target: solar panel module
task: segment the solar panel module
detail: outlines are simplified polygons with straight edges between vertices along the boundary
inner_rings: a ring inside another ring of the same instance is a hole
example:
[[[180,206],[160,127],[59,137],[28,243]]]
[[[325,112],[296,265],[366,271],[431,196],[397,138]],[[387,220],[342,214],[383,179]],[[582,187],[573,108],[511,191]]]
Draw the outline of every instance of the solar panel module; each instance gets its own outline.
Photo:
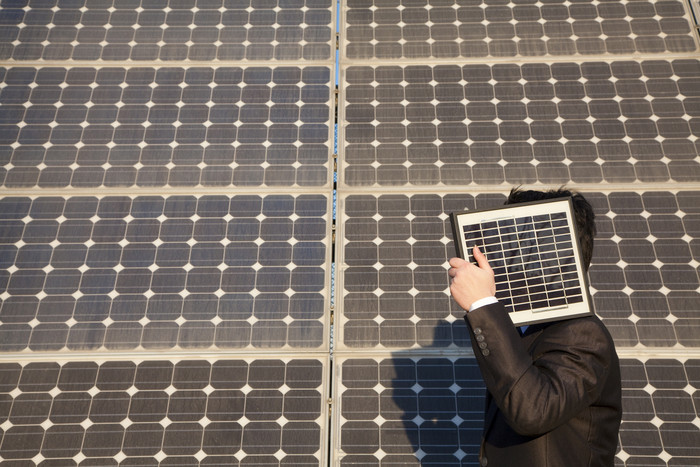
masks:
[[[514,324],[519,325],[570,318],[592,314],[592,308],[576,233],[576,228],[570,199],[557,199],[548,201],[505,206],[494,209],[452,213],[450,217],[457,254],[464,259],[475,262],[471,253],[476,245],[485,254],[495,274],[496,296],[508,309]]]

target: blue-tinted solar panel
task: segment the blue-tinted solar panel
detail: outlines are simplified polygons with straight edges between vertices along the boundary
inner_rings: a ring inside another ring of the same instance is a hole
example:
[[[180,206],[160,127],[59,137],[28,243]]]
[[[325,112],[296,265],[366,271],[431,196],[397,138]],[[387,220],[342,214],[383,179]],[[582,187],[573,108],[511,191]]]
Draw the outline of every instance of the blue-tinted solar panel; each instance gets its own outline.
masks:
[[[444,260],[453,254],[446,213],[498,205],[511,184],[571,185],[584,191],[596,207],[599,228],[591,277],[594,304],[624,354],[625,386],[625,414],[617,463],[632,466],[696,465],[698,364],[685,358],[699,346],[698,193],[686,190],[698,181],[698,44],[684,0],[585,3],[554,0],[539,4],[391,1],[269,0],[73,1],[0,0],[0,199],[0,347],[6,351],[0,387],[0,462],[8,466],[146,466],[355,465],[471,465],[477,457],[482,392],[459,309],[449,298]],[[330,205],[333,146],[339,147],[339,236],[335,247]],[[325,388],[334,374],[333,433],[326,429]],[[335,106],[331,78],[338,37],[340,82]],[[335,255],[338,288],[335,315],[330,286]],[[644,354],[664,347],[669,360],[647,360]],[[341,143],[330,144],[334,106]],[[326,355],[332,345],[339,366],[331,373]],[[336,340],[328,339],[330,322],[335,324]]]

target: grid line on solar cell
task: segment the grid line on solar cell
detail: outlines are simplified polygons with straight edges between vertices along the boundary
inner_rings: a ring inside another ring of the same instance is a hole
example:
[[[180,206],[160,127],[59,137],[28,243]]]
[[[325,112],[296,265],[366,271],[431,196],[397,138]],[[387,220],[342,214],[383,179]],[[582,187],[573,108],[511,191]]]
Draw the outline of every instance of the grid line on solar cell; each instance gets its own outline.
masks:
[[[97,2],[80,0],[73,2],[61,2],[60,8],[51,3],[3,1],[0,15],[4,31],[0,39],[0,60],[103,61],[186,61],[247,60],[252,61],[285,60],[309,61],[330,59],[332,55],[333,26],[332,21],[333,0],[307,0],[275,2],[207,0],[187,0],[176,2],[161,0],[146,2]]]
[[[311,66],[252,67],[170,67],[40,68],[28,67],[0,68],[0,145],[0,160],[4,161],[0,177],[0,185],[10,188],[175,187],[281,187],[319,187],[329,184],[331,144],[330,68]]]
[[[0,265],[4,269],[0,279],[0,345],[5,351],[38,350],[102,350],[228,348],[322,348],[325,344],[328,225],[328,198],[324,195],[266,195],[196,196],[14,197],[0,198]]]
[[[606,54],[625,57],[635,53],[693,52],[697,50],[697,41],[693,32],[693,21],[681,0],[658,2],[649,0],[624,3],[603,2],[597,4],[556,0],[540,3],[514,2],[449,2],[438,4],[431,2],[362,1],[348,1],[344,13],[345,33],[342,53],[350,59],[403,59],[501,57],[532,57]]]
[[[694,182],[700,179],[699,149],[700,61],[692,60],[656,60],[539,64],[507,64],[352,66],[343,69],[343,120],[339,169],[339,182],[348,187],[377,186],[421,186],[488,185],[534,183],[554,184],[571,183]]]
[[[571,236],[564,213],[555,213],[536,216],[496,220],[465,226],[464,231],[467,246],[470,251],[475,246],[479,246],[486,255],[495,274],[496,286],[496,297],[509,308],[515,311],[561,306],[583,301],[582,293],[576,270],[574,253]]]

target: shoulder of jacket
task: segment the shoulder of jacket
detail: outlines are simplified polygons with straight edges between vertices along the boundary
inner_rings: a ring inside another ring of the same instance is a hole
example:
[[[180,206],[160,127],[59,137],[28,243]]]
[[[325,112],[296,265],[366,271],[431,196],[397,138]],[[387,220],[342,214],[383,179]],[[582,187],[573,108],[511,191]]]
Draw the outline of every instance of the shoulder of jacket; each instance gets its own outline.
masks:
[[[541,335],[544,339],[540,340],[540,342],[552,339],[556,340],[563,339],[570,343],[580,343],[584,345],[587,343],[593,343],[602,344],[610,347],[614,347],[614,343],[607,329],[602,322],[597,316],[586,316],[588,317],[575,318],[554,323],[544,329]]]
[[[601,320],[597,316],[593,315],[559,321],[550,326],[551,328],[574,329],[599,330],[603,331],[605,328]]]

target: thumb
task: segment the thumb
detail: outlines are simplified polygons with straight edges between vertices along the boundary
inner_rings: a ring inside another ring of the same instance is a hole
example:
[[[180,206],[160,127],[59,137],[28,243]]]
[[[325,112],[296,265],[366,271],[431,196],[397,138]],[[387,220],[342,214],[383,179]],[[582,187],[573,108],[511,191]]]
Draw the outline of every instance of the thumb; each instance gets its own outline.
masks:
[[[473,255],[476,260],[479,267],[484,270],[490,271],[492,270],[485,255],[481,252],[477,246],[475,246],[473,250]]]

